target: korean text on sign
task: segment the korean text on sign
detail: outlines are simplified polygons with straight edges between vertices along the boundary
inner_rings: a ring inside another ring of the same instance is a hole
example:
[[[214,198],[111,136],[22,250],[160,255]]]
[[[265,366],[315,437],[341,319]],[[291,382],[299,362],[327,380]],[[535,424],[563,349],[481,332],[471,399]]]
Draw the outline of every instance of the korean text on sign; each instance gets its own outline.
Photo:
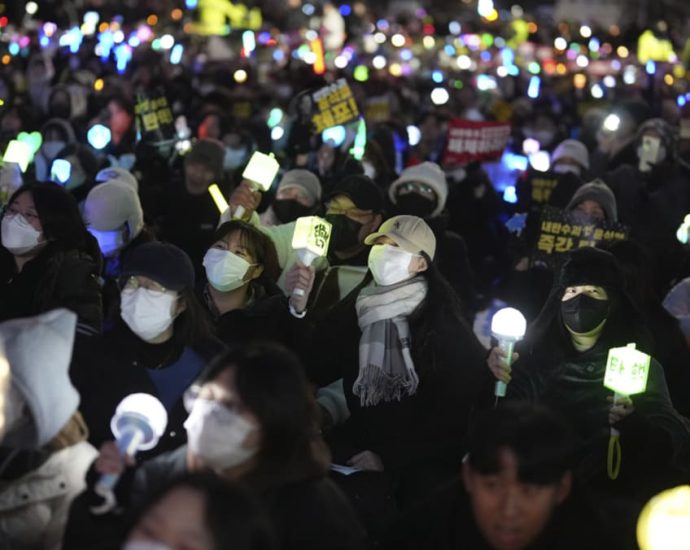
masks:
[[[139,101],[135,107],[135,112],[140,128],[141,134],[158,130],[161,126],[173,124],[173,116],[167,101],[166,97],[159,97],[154,99],[144,99]]]
[[[313,94],[313,98],[315,103],[316,111],[312,118],[316,132],[319,133],[328,128],[335,126],[346,124],[357,119],[359,115],[359,111],[351,90],[345,79],[340,79],[332,85],[322,88]]]
[[[583,224],[571,218],[568,214],[559,209],[548,206],[543,209],[540,225],[540,229],[535,251],[532,258],[536,261],[544,261],[550,264],[556,263],[558,256],[566,253],[573,249],[589,246],[596,246],[603,242],[608,242],[628,239],[628,228],[619,224],[608,224],[603,222]]]
[[[504,123],[471,121],[467,120],[456,119],[449,122],[448,141],[444,158],[444,163],[458,163],[463,164],[475,161],[487,161],[496,160],[500,158],[506,146],[511,130],[510,124]]]

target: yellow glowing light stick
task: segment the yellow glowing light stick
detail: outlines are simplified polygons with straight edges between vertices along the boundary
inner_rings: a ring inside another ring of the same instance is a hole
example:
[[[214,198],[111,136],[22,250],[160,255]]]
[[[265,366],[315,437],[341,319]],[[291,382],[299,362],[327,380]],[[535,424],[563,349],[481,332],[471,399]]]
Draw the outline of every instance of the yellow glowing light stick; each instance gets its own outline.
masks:
[[[229,207],[229,205],[218,185],[214,183],[207,188],[210,194],[220,213],[223,214]]]
[[[690,486],[683,485],[662,492],[651,499],[644,507],[638,519],[637,526],[637,540],[641,550],[690,550]]]
[[[329,222],[317,216],[299,217],[296,222],[292,240],[292,247],[296,252],[301,263],[309,267],[317,257],[322,257],[326,256],[332,231],[332,224]],[[293,294],[299,296],[304,296],[304,289],[294,288]]]
[[[267,155],[257,151],[253,154],[242,175],[244,179],[249,181],[254,191],[269,191],[273,181],[279,170],[280,166],[272,153]],[[245,210],[243,206],[238,206],[232,218],[239,219],[243,217]]]
[[[315,55],[315,61],[313,65],[313,70],[316,75],[321,75],[325,73],[326,69],[324,54],[323,44],[320,38],[315,39],[310,41],[310,46],[312,51]]]
[[[11,140],[8,145],[3,158],[3,162],[9,162],[18,164],[22,172],[26,172],[29,164],[33,158],[32,146],[25,142],[17,140]]]
[[[643,393],[646,389],[647,382],[651,360],[650,356],[635,349],[635,344],[629,344],[625,347],[609,349],[604,382],[604,386],[614,391],[614,405],[620,397]],[[608,449],[607,462],[607,472],[610,479],[615,480],[619,475],[622,459],[622,453],[620,443],[620,431],[611,426]]]

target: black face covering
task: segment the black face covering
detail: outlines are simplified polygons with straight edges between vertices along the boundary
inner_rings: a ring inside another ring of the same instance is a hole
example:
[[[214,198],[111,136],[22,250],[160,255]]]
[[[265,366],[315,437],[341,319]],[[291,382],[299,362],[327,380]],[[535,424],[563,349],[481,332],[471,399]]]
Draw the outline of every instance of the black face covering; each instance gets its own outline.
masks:
[[[338,251],[343,251],[352,248],[360,243],[359,234],[362,224],[353,220],[342,214],[326,214],[325,219],[331,223],[333,227],[330,242],[330,249]]]
[[[277,219],[282,223],[288,223],[293,221],[300,217],[312,215],[313,211],[313,208],[304,205],[295,200],[289,199],[277,199],[273,201],[272,206],[273,211]]]
[[[593,298],[584,294],[580,294],[571,299],[561,303],[561,312],[563,321],[568,328],[575,333],[584,334],[593,330],[605,320],[609,312],[609,300],[601,300]]]
[[[398,196],[396,200],[396,210],[398,214],[403,214],[415,216],[422,218],[426,218],[430,217],[436,207],[436,201],[422,196],[416,193],[409,193]]]

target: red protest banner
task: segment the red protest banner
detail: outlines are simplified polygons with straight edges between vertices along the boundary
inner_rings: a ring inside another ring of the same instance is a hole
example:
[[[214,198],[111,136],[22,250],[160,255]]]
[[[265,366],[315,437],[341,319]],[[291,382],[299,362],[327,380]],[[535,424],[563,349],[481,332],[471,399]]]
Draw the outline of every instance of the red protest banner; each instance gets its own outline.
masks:
[[[464,164],[475,161],[492,161],[500,158],[506,146],[511,130],[510,123],[475,121],[455,119],[450,121],[448,132],[448,141],[443,162],[450,164]]]

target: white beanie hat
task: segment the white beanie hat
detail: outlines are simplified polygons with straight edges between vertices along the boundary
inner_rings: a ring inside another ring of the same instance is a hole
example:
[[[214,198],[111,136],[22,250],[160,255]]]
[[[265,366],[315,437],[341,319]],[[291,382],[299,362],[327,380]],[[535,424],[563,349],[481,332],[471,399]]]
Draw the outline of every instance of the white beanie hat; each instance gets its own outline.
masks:
[[[439,215],[444,209],[448,193],[448,188],[445,175],[438,164],[428,161],[408,168],[403,171],[399,178],[390,185],[388,192],[390,200],[395,204],[396,201],[397,189],[400,185],[409,182],[415,182],[424,183],[432,187],[436,194],[437,198],[437,204],[435,210],[432,212],[431,217]]]
[[[321,184],[317,176],[313,173],[304,169],[294,169],[285,172],[278,185],[278,190],[294,187],[302,189],[306,195],[316,203],[321,202],[322,189]]]
[[[560,143],[553,152],[551,158],[551,165],[555,164],[560,159],[566,157],[571,158],[577,162],[583,169],[588,170],[590,166],[589,161],[589,154],[585,145],[577,140],[571,139],[567,139]]]
[[[114,167],[110,167],[104,168],[99,171],[96,176],[95,181],[99,183],[107,182],[115,180],[123,182],[131,186],[134,190],[138,192],[138,183],[134,175],[130,172],[120,167]]]
[[[4,352],[10,366],[11,384],[17,390],[30,410],[33,421],[29,429],[25,426],[16,433],[9,433],[7,443],[18,448],[40,448],[53,439],[62,429],[77,409],[80,401],[79,394],[70,381],[69,373],[77,319],[76,314],[65,309],[57,309],[34,317],[7,321],[0,324],[0,338],[4,345]]]
[[[143,210],[137,192],[128,184],[120,180],[112,180],[95,186],[89,193],[86,199],[84,209],[84,217],[87,224],[97,231],[112,231],[119,228],[127,222],[130,234],[130,240],[136,238],[144,227]]]

